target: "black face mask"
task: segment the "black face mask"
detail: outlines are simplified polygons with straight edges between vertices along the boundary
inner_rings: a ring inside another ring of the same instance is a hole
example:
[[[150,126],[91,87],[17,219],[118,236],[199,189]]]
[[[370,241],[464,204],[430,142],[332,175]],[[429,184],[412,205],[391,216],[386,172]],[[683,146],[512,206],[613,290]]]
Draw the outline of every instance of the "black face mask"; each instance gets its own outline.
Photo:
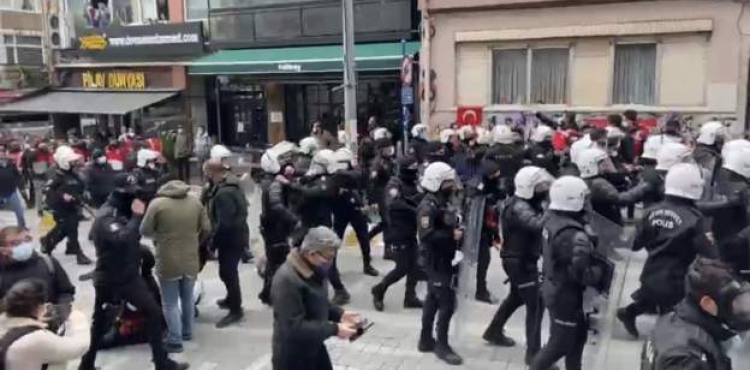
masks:
[[[409,183],[415,183],[418,177],[418,170],[412,169],[402,169],[400,173],[400,176],[403,181]]]
[[[136,194],[119,192],[113,192],[111,196],[115,201],[113,205],[117,210],[119,214],[128,217],[132,216],[132,209],[131,209],[133,201],[136,199]]]

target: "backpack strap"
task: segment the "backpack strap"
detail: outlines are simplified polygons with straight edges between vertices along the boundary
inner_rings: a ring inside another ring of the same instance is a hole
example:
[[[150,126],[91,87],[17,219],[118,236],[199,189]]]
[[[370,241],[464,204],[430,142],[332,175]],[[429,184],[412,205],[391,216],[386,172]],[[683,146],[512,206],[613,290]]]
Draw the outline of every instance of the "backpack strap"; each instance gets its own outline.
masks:
[[[37,326],[25,326],[21,327],[17,327],[9,330],[0,340],[0,370],[6,370],[6,361],[7,353],[10,347],[17,341],[27,335],[43,329]],[[46,369],[47,365],[42,366],[42,370]]]
[[[48,255],[40,252],[39,257],[42,259],[46,266],[50,275],[54,277],[56,273],[55,267],[53,262],[51,256]]]

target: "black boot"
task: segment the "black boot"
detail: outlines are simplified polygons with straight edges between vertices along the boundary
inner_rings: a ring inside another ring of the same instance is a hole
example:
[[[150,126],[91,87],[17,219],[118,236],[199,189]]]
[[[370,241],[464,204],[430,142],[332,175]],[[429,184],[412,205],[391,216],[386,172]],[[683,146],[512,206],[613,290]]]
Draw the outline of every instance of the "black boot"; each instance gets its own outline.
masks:
[[[480,302],[482,302],[490,304],[497,304],[498,302],[497,298],[493,296],[490,292],[486,290],[481,290],[483,291],[478,291],[475,295],[475,299]]]
[[[420,300],[415,296],[406,296],[403,303],[403,307],[406,309],[419,309],[423,308],[423,302]]]
[[[231,311],[216,324],[216,328],[220,329],[225,328],[236,323],[240,322],[244,318],[244,314],[241,310],[233,312]]]
[[[175,361],[171,359],[167,359],[155,364],[155,370],[186,370],[191,366],[186,363],[180,363]]]
[[[41,252],[50,256],[54,248],[50,243],[47,236],[44,236],[40,238],[41,250]]]
[[[76,254],[76,260],[77,264],[82,266],[85,265],[90,265],[93,263],[91,259],[86,256],[83,252],[84,251],[79,250]]]
[[[350,294],[344,289],[339,290],[335,291],[334,296],[331,302],[333,305],[338,306],[342,306],[347,304],[350,302],[351,298]]]
[[[435,339],[431,336],[421,335],[420,338],[418,345],[418,351],[424,353],[429,352],[433,352],[435,349]]]
[[[384,291],[381,287],[380,285],[376,285],[371,289],[371,293],[373,298],[373,305],[376,310],[382,312],[384,309]]]
[[[364,266],[363,271],[365,275],[376,277],[379,276],[379,271],[374,268],[370,263],[366,263]]]
[[[448,364],[457,366],[463,364],[463,359],[457,354],[453,350],[448,344],[442,344],[438,343],[435,347],[434,351],[437,357]]]
[[[506,347],[512,347],[516,345],[516,342],[511,338],[506,336],[503,331],[500,331],[495,333],[491,333],[487,330],[483,335],[483,339],[490,344],[495,346]]]
[[[227,301],[226,298],[221,298],[223,299],[218,299],[216,302],[216,304],[220,309],[224,310],[228,310],[230,309],[226,301]]]
[[[631,314],[631,312],[626,308],[622,308],[617,311],[617,315],[618,320],[622,323],[628,333],[636,339],[639,337],[639,334],[636,323],[636,316]]]

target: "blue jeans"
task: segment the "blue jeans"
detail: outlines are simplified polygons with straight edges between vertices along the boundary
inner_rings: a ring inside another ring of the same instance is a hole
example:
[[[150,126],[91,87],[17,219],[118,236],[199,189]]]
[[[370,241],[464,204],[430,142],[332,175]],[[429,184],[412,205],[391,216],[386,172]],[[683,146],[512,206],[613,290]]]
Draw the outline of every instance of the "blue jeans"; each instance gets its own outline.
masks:
[[[25,205],[23,199],[20,194],[19,190],[17,190],[8,197],[0,199],[0,207],[4,208],[8,208],[12,210],[16,216],[18,227],[22,228],[26,228],[25,213]]]
[[[194,306],[193,293],[196,280],[189,277],[184,276],[176,279],[166,279],[160,278],[160,282],[162,293],[162,301],[163,311],[167,325],[168,332],[166,340],[168,344],[178,345],[182,343],[184,337],[191,337],[194,317]]]

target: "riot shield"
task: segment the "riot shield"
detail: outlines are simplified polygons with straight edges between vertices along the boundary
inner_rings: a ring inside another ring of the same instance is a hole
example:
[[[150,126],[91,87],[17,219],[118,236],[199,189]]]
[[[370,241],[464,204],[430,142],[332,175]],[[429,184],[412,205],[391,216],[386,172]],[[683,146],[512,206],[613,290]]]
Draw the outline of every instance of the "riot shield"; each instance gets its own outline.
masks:
[[[610,220],[593,210],[589,210],[588,215],[589,225],[598,238],[597,251],[605,255],[610,255],[611,251],[615,249],[631,249],[633,242],[633,235],[626,234],[623,227]]]
[[[470,321],[469,312],[466,303],[472,300],[475,286],[476,286],[476,274],[478,254],[480,246],[485,213],[486,197],[479,194],[468,199],[464,207],[464,225],[465,227],[463,243],[461,247],[463,258],[459,266],[459,278],[457,288],[457,306],[456,319],[453,326],[458,336],[463,335],[463,328],[462,323]]]

